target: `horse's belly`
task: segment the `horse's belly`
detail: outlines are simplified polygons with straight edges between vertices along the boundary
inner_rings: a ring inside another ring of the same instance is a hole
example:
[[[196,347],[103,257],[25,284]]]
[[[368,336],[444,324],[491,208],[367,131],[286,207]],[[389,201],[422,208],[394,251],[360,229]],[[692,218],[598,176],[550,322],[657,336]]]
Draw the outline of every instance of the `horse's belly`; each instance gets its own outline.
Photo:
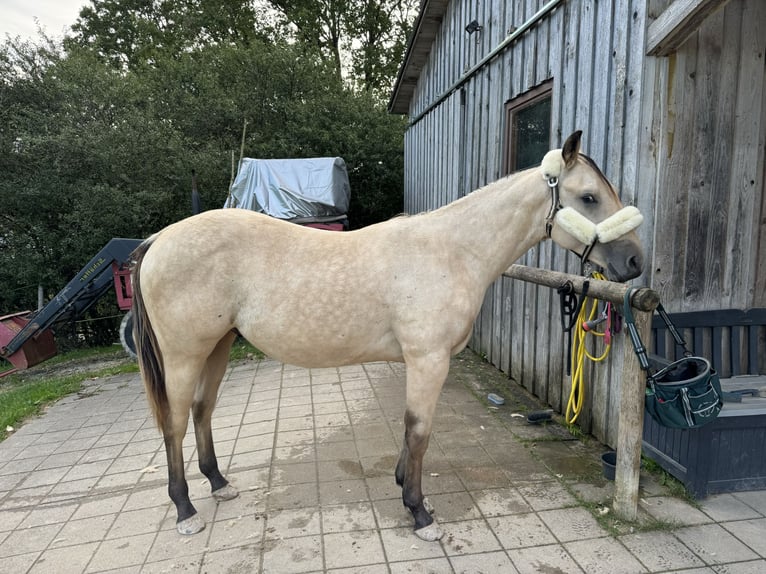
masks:
[[[331,319],[280,316],[270,320],[260,320],[249,326],[243,325],[237,327],[243,336],[259,349],[268,355],[283,362],[305,367],[329,367],[375,361],[402,361],[402,353],[400,345],[390,330],[378,327],[372,323],[363,327],[348,318]]]

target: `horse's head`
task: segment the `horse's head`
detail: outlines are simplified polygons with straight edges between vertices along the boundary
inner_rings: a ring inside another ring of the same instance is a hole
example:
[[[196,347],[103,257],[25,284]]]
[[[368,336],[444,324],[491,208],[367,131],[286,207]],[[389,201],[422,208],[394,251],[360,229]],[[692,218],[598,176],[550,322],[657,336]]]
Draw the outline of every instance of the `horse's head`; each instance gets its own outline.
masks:
[[[553,150],[547,153],[541,165],[541,171],[551,191],[551,209],[546,220],[547,233],[557,244],[578,254],[584,261],[588,260],[606,269],[610,280],[625,281],[640,275],[643,267],[643,250],[635,230],[643,219],[637,208],[631,206],[623,207],[614,188],[591,159],[579,152],[582,131],[577,131],[568,138],[561,150]]]

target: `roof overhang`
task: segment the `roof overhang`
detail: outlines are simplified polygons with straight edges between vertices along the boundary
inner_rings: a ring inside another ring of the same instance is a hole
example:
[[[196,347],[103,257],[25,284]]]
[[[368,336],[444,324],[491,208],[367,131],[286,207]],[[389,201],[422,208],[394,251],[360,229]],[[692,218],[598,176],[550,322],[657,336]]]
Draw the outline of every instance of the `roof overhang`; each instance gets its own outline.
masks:
[[[409,40],[403,63],[399,69],[396,82],[388,106],[389,113],[398,114],[408,114],[409,106],[422,70],[428,58],[432,46],[440,27],[450,0],[422,0],[419,12]]]
[[[647,34],[647,55],[654,56],[667,56],[674,52],[687,40],[690,35],[698,30],[701,25],[711,14],[725,5],[730,0],[674,0],[658,17],[655,21],[650,24]]]

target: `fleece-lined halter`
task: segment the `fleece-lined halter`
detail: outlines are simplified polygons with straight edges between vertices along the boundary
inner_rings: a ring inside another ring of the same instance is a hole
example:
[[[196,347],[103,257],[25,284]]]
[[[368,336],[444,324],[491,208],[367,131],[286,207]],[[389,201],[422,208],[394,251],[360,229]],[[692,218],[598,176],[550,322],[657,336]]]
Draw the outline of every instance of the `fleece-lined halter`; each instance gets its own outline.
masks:
[[[564,162],[561,150],[551,150],[544,156],[541,166],[542,175],[551,191],[551,206],[545,220],[546,228],[546,236],[550,239],[554,224],[558,225],[572,237],[586,246],[584,252],[579,255],[584,265],[597,242],[606,243],[616,240],[637,228],[643,222],[643,216],[635,206],[626,206],[599,223],[595,224],[577,211],[570,207],[563,207],[560,202],[558,183],[560,173],[564,166]]]

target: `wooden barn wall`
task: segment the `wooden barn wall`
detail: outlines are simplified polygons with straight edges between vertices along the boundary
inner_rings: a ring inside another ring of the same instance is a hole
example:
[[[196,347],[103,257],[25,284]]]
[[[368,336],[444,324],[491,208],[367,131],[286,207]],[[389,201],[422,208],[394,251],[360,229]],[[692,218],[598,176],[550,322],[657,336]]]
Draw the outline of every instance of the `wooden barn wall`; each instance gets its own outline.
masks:
[[[653,59],[654,73],[646,79],[655,95],[654,153],[645,160],[647,165],[654,164],[657,176],[657,199],[652,282],[671,311],[766,307],[766,230],[764,194],[764,140],[766,134],[766,3],[761,0],[733,0],[705,20],[701,26],[677,51],[666,57]]]
[[[593,157],[619,190],[623,203],[637,205],[646,218],[639,231],[648,259],[644,274],[633,283],[657,288],[672,311],[766,305],[766,201],[764,197],[764,47],[764,5],[763,0],[733,0],[715,14],[673,56],[658,58],[644,56],[646,28],[670,0],[566,0],[439,105],[412,125],[405,136],[405,210],[412,213],[437,208],[501,176],[506,102],[549,79],[553,79],[552,147],[559,146],[572,131],[582,128],[584,151]],[[565,363],[566,342],[561,327],[557,292],[503,277],[489,288],[469,346],[524,387],[560,412],[565,412],[570,386]],[[410,105],[410,118],[415,118],[464,74],[547,2],[543,0],[451,1]],[[624,339],[618,336],[609,360],[587,374],[586,403],[577,424],[608,445],[616,444],[620,380]],[[520,264],[577,273],[580,263],[549,241],[527,252]],[[463,28],[475,18],[485,29],[469,36]]]
[[[439,207],[501,176],[506,102],[547,80],[553,79],[552,147],[560,146],[571,132],[582,128],[584,151],[593,157],[620,190],[622,200],[652,214],[654,198],[650,190],[638,194],[637,143],[640,134],[641,66],[646,10],[645,1],[566,0],[439,105],[410,127],[406,135],[405,209],[412,213]],[[502,277],[489,288],[482,311],[476,321],[470,346],[524,387],[559,411],[566,409],[570,382],[566,376],[565,353],[566,341],[561,327],[558,295],[553,290]],[[451,1],[411,102],[410,115],[413,119],[504,39],[511,29],[519,27],[548,2],[542,0],[482,1]],[[616,413],[620,385],[611,383],[613,372],[620,373],[622,346],[619,342],[611,351],[616,360],[590,374],[586,405],[578,423],[605,443],[616,442]],[[527,253],[519,263],[569,272],[579,272],[579,261],[547,241]],[[484,28],[479,34],[468,35],[463,28],[475,18]],[[641,229],[646,245],[651,241],[650,224]]]

